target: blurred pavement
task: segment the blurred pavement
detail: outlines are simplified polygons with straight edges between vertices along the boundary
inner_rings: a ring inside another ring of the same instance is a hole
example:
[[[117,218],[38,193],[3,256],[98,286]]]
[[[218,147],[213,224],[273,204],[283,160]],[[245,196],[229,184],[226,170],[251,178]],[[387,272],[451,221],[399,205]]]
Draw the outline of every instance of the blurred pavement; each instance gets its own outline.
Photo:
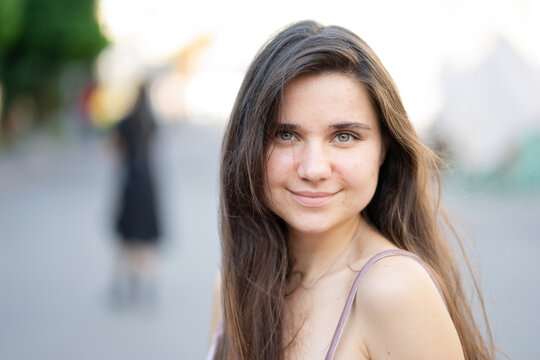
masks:
[[[89,138],[84,141],[58,144],[37,140],[10,155],[0,153],[0,360],[74,360],[203,359],[206,353],[212,280],[218,268],[219,256],[217,209],[218,201],[218,161],[222,130],[220,125],[197,126],[185,123],[161,128],[156,156],[166,236],[163,247],[157,307],[134,311],[114,311],[109,307],[107,295],[114,257],[114,240],[111,226],[117,179],[117,171],[112,149],[106,138]],[[540,263],[537,257],[540,252],[540,194],[516,195],[471,194],[454,189],[447,192],[448,206],[454,213],[463,237],[476,242],[476,254],[470,254],[471,259],[478,267],[487,307],[499,347],[513,359],[534,359],[540,351],[540,312],[538,308],[540,277]]]
[[[160,128],[156,150],[156,156],[165,234],[160,271],[157,306],[139,311],[113,311],[107,302],[114,257],[114,238],[111,229],[118,174],[112,146],[107,138],[89,139],[80,143],[50,144],[39,139],[11,156],[0,155],[0,359],[15,360],[197,359],[204,358],[207,345],[212,282],[219,263],[217,224],[218,185],[217,181],[218,157],[222,130],[221,126],[197,126],[182,124],[174,127]]]

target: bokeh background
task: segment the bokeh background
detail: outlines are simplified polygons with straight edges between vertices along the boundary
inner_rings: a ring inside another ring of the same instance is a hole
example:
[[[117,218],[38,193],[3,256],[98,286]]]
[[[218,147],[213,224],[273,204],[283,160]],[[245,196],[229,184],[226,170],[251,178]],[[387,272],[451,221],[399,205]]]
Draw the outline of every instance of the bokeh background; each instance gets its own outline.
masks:
[[[189,1],[166,0],[0,0],[0,358],[17,360],[52,359],[202,359],[207,351],[212,282],[219,266],[217,173],[221,135],[244,73],[254,54],[270,35],[290,22],[309,18],[350,28],[370,44],[396,81],[411,119],[421,136],[448,162],[443,173],[444,199],[466,246],[482,290],[497,346],[511,359],[537,359],[539,351],[540,313],[538,309],[540,271],[540,63],[540,2],[533,0],[482,0],[284,1],[211,0]],[[117,244],[112,222],[118,194],[119,160],[111,141],[115,126],[131,108],[141,80],[149,84],[149,99],[159,124],[153,156],[164,232],[159,252],[157,295],[153,305],[119,309],[110,306],[109,295]]]

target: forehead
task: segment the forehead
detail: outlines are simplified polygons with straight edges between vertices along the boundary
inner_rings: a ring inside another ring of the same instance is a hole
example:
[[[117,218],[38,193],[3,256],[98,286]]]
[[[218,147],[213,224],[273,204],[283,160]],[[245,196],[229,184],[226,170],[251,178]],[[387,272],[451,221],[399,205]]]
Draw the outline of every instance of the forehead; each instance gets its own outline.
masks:
[[[279,119],[279,123],[306,123],[321,122],[328,123],[348,121],[359,121],[376,128],[378,124],[378,118],[371,101],[368,91],[365,86],[352,75],[343,73],[306,74],[296,78],[286,85],[284,89]]]

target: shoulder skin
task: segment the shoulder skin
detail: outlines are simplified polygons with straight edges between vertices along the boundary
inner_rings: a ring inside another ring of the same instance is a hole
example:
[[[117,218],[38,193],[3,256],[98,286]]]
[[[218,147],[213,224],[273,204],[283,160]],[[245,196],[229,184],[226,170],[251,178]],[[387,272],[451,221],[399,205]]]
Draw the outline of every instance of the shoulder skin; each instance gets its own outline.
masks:
[[[360,283],[355,301],[356,315],[354,321],[362,321],[361,330],[363,341],[366,344],[370,359],[401,359],[430,360],[434,359],[463,360],[464,358],[458,335],[440,294],[428,273],[420,264],[413,259],[405,256],[391,256],[380,260],[372,266]]]

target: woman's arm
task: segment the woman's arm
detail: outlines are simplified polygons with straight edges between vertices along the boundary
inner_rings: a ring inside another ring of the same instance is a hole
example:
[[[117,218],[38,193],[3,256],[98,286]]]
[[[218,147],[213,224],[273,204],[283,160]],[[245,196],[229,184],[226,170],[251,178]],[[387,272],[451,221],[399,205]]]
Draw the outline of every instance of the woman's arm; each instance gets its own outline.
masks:
[[[421,265],[412,259],[402,256],[393,256],[381,260],[369,270],[359,288],[356,303],[362,323],[362,335],[369,351],[370,359],[376,360],[383,359],[401,359],[430,360],[435,359],[464,360],[463,353],[459,337],[439,292],[428,274]]]
[[[213,342],[213,338],[217,331],[222,321],[221,298],[221,276],[219,272],[214,279],[213,292],[212,309],[210,326],[209,343],[209,347],[211,347]]]

